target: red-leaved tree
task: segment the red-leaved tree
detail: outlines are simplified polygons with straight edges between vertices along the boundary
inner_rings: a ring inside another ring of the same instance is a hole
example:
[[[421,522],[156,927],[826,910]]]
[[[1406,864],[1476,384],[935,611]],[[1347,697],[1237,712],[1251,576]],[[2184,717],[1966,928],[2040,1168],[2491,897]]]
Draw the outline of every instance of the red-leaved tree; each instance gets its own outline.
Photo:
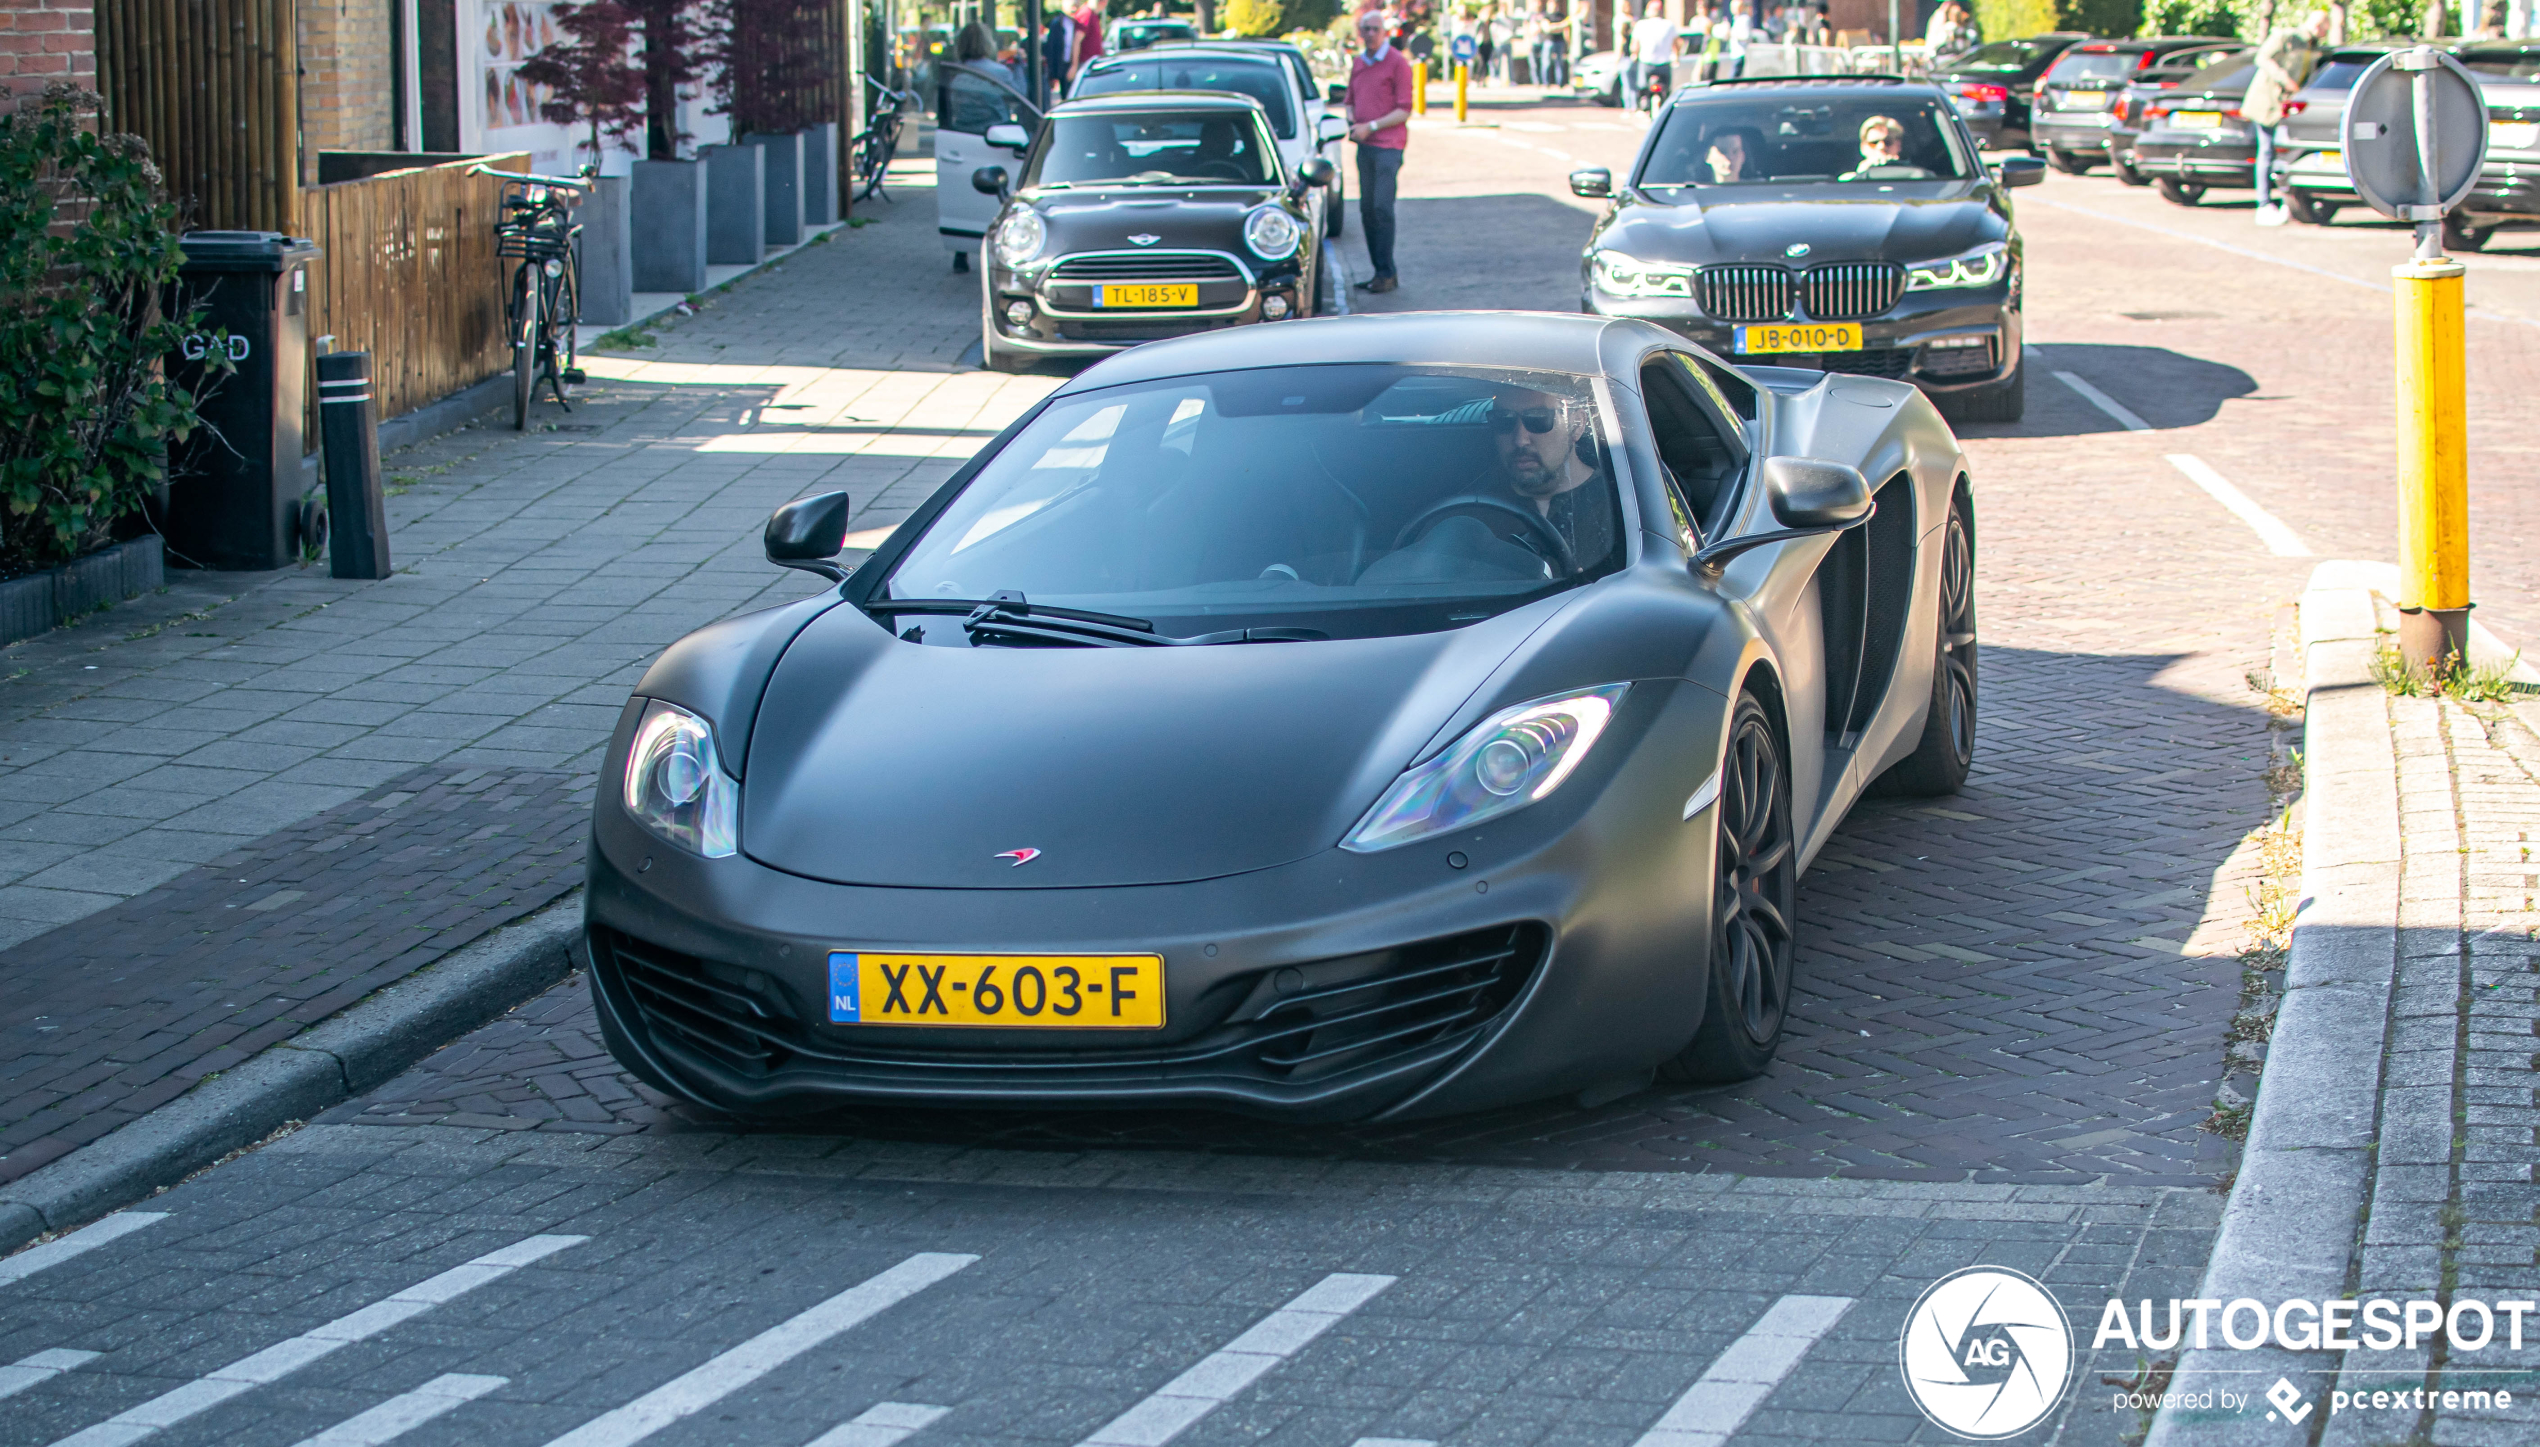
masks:
[[[623,141],[647,126],[646,70],[635,54],[638,17],[621,0],[591,0],[587,3],[557,5],[552,13],[564,37],[542,48],[519,68],[520,79],[550,92],[539,111],[547,121],[565,125],[588,125],[592,164],[600,164],[604,139]]]

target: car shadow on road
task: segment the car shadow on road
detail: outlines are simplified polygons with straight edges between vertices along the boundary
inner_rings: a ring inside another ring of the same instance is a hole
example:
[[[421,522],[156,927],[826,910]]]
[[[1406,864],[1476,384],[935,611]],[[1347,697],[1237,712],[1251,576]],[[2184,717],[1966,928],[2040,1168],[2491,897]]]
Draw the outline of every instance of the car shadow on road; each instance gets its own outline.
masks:
[[[2242,369],[2160,346],[2059,342],[2026,346],[2026,413],[2021,422],[1999,424],[1959,423],[1955,429],[1963,435],[1985,437],[2059,437],[2128,431],[2129,425],[2058,375],[2068,373],[2156,430],[2191,427],[2214,419],[2227,401],[2256,394],[2259,382]],[[2140,320],[2192,319],[2206,312],[2138,313]]]
[[[1534,298],[1563,298],[1562,310],[1575,310],[1580,291],[1580,258],[1595,220],[1592,212],[1535,192],[1461,197],[1402,197],[1397,203],[1399,290],[1379,296],[1351,289],[1346,300],[1353,313],[1504,309]],[[1336,241],[1346,273],[1354,280],[1365,280],[1371,273],[1353,176],[1347,233]]]

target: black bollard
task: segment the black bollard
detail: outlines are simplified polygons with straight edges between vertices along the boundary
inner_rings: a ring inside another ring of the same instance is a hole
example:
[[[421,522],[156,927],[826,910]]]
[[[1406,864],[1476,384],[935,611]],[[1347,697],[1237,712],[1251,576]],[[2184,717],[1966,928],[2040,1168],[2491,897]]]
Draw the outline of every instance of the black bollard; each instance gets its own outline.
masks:
[[[331,542],[331,573],[336,578],[386,579],[391,573],[378,440],[376,406],[370,387],[370,355],[365,352],[336,352],[316,357]]]

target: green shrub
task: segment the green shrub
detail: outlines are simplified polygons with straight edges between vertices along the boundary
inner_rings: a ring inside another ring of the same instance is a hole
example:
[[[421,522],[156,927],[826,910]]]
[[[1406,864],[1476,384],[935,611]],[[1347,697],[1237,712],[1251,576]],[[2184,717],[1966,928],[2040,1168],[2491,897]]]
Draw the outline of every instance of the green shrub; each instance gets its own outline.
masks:
[[[2142,0],[1976,0],[1975,9],[1981,33],[1987,41],[2010,39],[2056,31],[2081,31],[2102,36],[2132,36],[2142,20]]]
[[[1341,12],[1340,0],[1286,0],[1282,7],[1278,33],[1283,34],[1301,30],[1320,30],[1329,24]]]
[[[2239,8],[2232,0],[2146,0],[2140,33],[2146,35],[2231,37],[2240,34],[2243,21]]]
[[[1284,13],[1280,0],[1227,0],[1219,9],[1218,20],[1236,35],[1248,37],[1269,37],[1281,32]]]
[[[164,316],[159,301],[182,261],[174,209],[141,140],[94,132],[98,96],[58,82],[0,119],[0,505],[0,574],[13,575],[64,562],[112,541],[115,524],[135,514],[165,475],[166,448],[197,426],[195,398],[163,377],[161,363],[201,318]]]

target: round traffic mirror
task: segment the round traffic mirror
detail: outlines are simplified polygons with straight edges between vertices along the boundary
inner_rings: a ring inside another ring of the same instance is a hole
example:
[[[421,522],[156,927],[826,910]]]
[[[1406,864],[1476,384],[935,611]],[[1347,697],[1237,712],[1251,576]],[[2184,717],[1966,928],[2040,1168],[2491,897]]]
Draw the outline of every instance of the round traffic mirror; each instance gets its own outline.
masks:
[[[2477,180],[2485,158],[2489,132],[2487,107],[2476,81],[2456,59],[2430,47],[2421,46],[2381,56],[2360,76],[2348,100],[2340,130],[2345,162],[2357,193],[2376,210],[2397,220],[2436,221],[2464,198]]]

